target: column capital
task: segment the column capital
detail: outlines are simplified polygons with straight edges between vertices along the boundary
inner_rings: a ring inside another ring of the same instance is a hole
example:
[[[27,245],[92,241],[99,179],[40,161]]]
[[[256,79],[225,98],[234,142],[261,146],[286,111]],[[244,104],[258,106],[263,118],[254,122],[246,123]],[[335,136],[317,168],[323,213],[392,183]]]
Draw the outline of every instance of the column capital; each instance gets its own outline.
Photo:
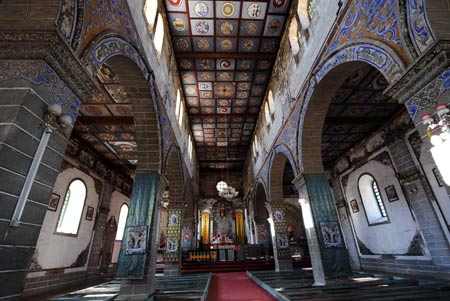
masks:
[[[298,190],[300,190],[306,187],[306,183],[303,172],[301,173],[295,177],[291,182],[296,188]]]

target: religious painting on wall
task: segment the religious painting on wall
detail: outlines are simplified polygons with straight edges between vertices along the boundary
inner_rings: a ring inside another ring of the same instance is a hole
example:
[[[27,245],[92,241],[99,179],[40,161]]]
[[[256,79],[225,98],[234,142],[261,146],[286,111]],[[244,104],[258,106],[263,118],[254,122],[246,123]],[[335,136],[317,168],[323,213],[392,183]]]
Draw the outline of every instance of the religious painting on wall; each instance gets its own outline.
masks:
[[[172,213],[171,215],[170,213],[169,220],[169,224],[172,225],[177,225],[179,221],[179,217],[177,213]]]
[[[288,234],[286,233],[280,233],[282,234],[278,234],[276,238],[277,244],[278,249],[287,249],[289,245],[288,236]]]
[[[185,248],[191,247],[192,243],[192,232],[191,225],[189,224],[184,224],[182,230],[182,236],[181,234],[182,240],[182,247]]]
[[[354,200],[350,201],[350,205],[353,213],[355,213],[359,212],[359,207],[357,202],[355,198]]]
[[[337,222],[320,222],[320,225],[324,243],[326,249],[327,248],[332,248],[343,247],[343,244],[341,236],[339,229],[339,226]]]
[[[145,253],[145,249],[147,244],[147,226],[132,226],[128,228],[127,240],[127,244],[126,255],[141,254]]]
[[[176,253],[178,249],[178,239],[174,237],[167,237],[167,244],[166,249],[167,253]]]
[[[280,210],[274,210],[274,217],[275,221],[282,221],[283,219],[283,212]]]
[[[392,185],[385,187],[386,194],[389,201],[390,202],[396,201],[400,199],[399,198],[396,191],[394,186]]]
[[[53,193],[52,192],[50,199],[48,203],[48,210],[55,211],[56,211],[59,203],[60,197],[60,195]]]
[[[270,235],[265,224],[259,224],[261,225],[257,225],[258,235],[258,239],[259,243],[268,243],[270,238]]]
[[[93,220],[94,212],[95,211],[94,207],[88,206],[86,213],[86,217],[85,218],[86,220],[91,221]]]

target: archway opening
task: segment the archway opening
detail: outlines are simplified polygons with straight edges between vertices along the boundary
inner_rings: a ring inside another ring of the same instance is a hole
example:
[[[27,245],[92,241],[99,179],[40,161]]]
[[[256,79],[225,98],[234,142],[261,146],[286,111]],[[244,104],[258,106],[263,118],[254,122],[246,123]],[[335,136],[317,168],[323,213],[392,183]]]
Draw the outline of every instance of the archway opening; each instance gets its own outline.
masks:
[[[310,267],[310,262],[309,251],[303,219],[302,210],[299,201],[299,194],[297,189],[292,182],[295,178],[295,171],[288,158],[283,152],[277,152],[272,162],[272,167],[270,173],[270,184],[272,215],[275,223],[277,223],[277,229],[281,229],[277,233],[277,245],[278,251],[281,257],[292,259],[294,267]],[[286,237],[288,240],[281,245],[278,242]],[[281,216],[276,215],[281,211]]]
[[[254,204],[254,220],[253,218],[256,240],[261,247],[260,257],[264,256],[267,262],[268,261],[273,259],[272,229],[270,224],[268,220],[269,218],[269,213],[266,207],[267,199],[266,195],[266,191],[262,183],[259,183],[256,190]]]

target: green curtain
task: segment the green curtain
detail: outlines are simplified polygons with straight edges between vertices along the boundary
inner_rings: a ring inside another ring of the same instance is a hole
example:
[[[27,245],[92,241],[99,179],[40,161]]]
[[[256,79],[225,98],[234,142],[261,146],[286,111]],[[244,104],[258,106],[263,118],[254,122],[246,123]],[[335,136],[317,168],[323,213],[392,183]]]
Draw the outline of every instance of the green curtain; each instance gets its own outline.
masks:
[[[336,277],[348,275],[352,273],[347,249],[345,248],[344,239],[341,231],[333,197],[330,190],[330,185],[325,174],[304,174],[314,220],[315,227],[319,242],[326,277]],[[322,227],[328,224],[337,224],[340,237],[342,243],[337,246],[326,246]]]
[[[133,187],[126,226],[124,233],[119,257],[116,269],[116,278],[121,279],[143,279],[144,277],[146,259],[150,243],[149,239],[150,235],[150,228],[157,191],[158,175],[154,173],[138,173],[136,176]],[[137,226],[145,226],[146,230],[146,238],[145,253],[131,254],[126,255],[130,227],[134,227]]]

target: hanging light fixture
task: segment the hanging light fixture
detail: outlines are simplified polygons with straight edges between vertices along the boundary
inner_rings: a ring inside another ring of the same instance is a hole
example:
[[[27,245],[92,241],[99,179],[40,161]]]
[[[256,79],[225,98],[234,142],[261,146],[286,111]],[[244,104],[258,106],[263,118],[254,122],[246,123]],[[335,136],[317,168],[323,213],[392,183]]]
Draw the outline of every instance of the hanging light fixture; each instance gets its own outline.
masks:
[[[439,104],[435,106],[437,118],[430,114],[425,114],[420,117],[422,121],[427,127],[427,135],[430,139],[431,144],[433,145],[430,150],[437,167],[444,181],[448,185],[450,185],[450,117],[449,113],[450,111],[446,104]]]
[[[219,196],[226,199],[231,199],[235,198],[238,194],[239,192],[236,191],[233,187],[228,185],[226,182],[222,181],[218,183],[216,187],[219,192]],[[227,116],[225,113],[225,125],[226,141],[225,148],[226,164],[225,169],[226,167],[226,174],[227,182],[229,182],[228,160],[228,145],[229,141],[228,136],[228,131]]]

